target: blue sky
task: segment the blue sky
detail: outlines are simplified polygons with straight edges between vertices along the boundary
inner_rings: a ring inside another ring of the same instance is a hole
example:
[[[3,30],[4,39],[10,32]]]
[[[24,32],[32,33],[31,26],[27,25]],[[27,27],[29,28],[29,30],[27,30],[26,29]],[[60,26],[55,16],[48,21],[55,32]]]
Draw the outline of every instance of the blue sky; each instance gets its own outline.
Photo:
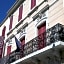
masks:
[[[10,8],[15,2],[17,0],[1,0],[0,3],[0,23],[3,21],[7,14],[7,12]]]

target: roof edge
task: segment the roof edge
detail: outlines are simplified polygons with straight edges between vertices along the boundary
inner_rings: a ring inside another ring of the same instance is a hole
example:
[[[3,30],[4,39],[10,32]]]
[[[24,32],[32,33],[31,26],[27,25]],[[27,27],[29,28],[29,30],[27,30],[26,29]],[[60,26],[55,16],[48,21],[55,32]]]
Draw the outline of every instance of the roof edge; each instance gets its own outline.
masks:
[[[4,19],[0,25],[0,28],[3,24],[7,19],[9,17],[13,14],[16,10],[25,0],[16,0],[16,1],[7,12],[7,15]]]

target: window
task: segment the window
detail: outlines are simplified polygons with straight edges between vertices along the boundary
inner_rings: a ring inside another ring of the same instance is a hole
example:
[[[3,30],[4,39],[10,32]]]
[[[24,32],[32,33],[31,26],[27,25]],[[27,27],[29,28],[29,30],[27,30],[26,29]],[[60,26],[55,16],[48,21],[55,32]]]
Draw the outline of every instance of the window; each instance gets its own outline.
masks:
[[[20,39],[21,44],[21,48],[23,55],[22,53],[22,57],[24,54],[24,50],[25,40],[25,36]]]
[[[18,20],[19,22],[22,18],[23,6],[22,4],[19,9],[19,16]]]
[[[6,27],[5,25],[2,31],[2,36],[6,37],[5,36]]]
[[[11,52],[11,45],[9,46],[7,46],[7,54],[8,56]]]
[[[38,27],[38,38],[39,40],[38,45],[38,49],[44,48],[45,46],[45,38],[46,26],[46,22],[45,22],[39,26]]]
[[[36,0],[31,0],[31,10],[36,4]]]
[[[39,35],[45,32],[46,30],[46,22],[45,22],[39,26],[38,29],[38,35]]]
[[[13,19],[13,14],[10,18],[10,21],[9,30],[12,29],[12,25]]]
[[[25,37],[24,37],[20,39],[22,47],[25,43]]]
[[[3,40],[4,42],[4,39],[1,35],[0,37],[0,58],[2,58],[3,50],[3,45],[4,47],[3,43],[4,44]]]

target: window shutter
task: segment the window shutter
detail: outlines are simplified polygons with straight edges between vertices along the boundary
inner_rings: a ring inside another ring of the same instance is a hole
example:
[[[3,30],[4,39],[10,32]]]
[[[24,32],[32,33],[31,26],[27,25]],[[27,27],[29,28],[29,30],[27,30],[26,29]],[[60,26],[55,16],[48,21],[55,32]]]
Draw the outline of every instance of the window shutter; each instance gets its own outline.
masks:
[[[22,20],[22,15],[23,9],[23,5],[21,5],[19,9],[19,16],[18,20],[19,22],[21,18]]]
[[[42,24],[42,25],[38,27],[38,37],[39,35],[38,39],[41,39],[40,40],[38,44],[38,49],[40,49],[44,47],[45,45],[45,39],[44,41],[45,37],[43,33],[46,31],[46,23]],[[39,37],[40,37],[41,38],[39,38]]]
[[[22,45],[26,44],[25,43],[25,37],[21,39],[20,38],[21,44]]]
[[[31,10],[36,4],[36,0],[31,0]]]
[[[4,43],[4,39],[1,35],[0,38],[0,58],[2,58],[3,51]]]
[[[7,46],[7,54],[8,56],[11,52],[11,45],[9,46]]]
[[[43,24],[38,27],[38,35],[39,35],[45,32],[46,30],[46,23]]]
[[[13,14],[10,18],[10,21],[9,30],[12,29],[12,25],[13,19]]]
[[[6,37],[5,36],[6,27],[5,25],[2,31],[2,36]]]

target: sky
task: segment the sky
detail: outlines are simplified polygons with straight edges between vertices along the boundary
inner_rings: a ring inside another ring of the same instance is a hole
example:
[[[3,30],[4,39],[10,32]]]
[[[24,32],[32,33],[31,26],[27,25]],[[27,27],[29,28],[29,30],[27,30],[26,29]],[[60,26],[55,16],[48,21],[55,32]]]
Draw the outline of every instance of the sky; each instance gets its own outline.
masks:
[[[0,25],[6,16],[7,14],[7,12],[15,2],[17,0],[0,0]]]

